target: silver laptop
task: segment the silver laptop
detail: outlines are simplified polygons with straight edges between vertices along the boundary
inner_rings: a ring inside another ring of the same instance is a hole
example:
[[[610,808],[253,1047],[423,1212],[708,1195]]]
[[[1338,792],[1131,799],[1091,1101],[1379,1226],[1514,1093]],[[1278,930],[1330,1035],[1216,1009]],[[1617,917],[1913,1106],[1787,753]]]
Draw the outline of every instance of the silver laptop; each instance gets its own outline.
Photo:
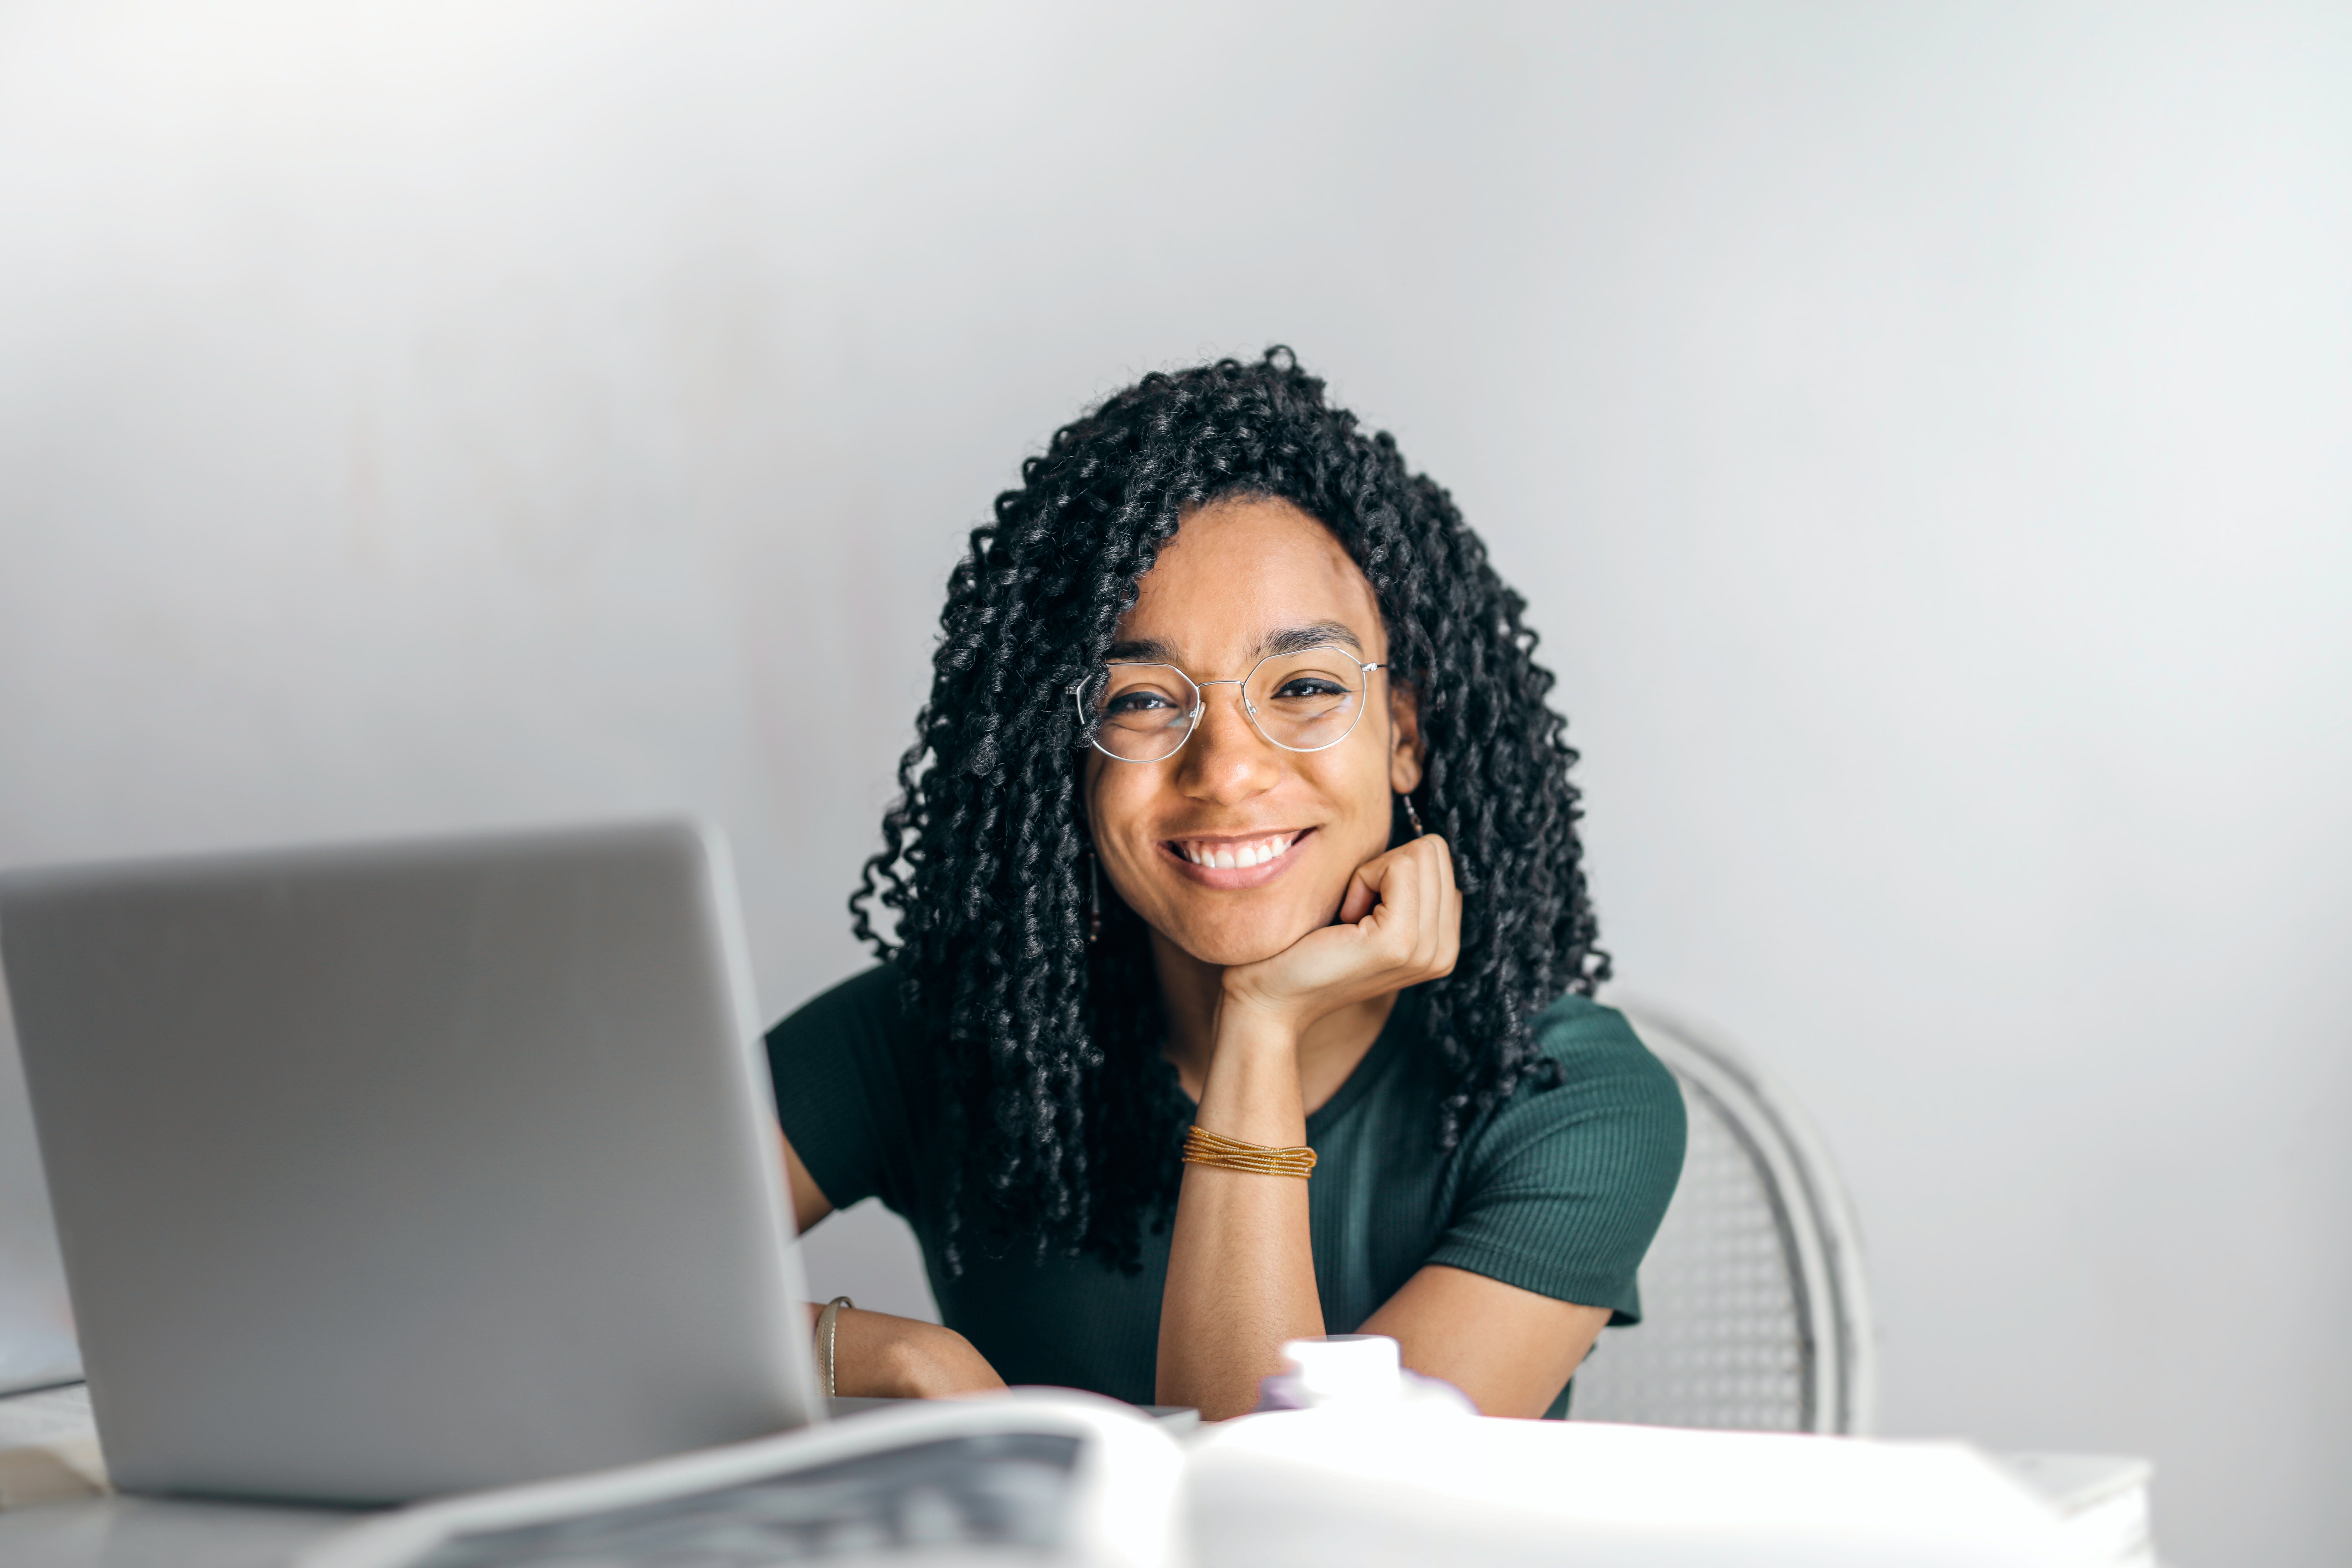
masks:
[[[817,1407],[773,1114],[726,849],[709,828],[677,824],[19,871],[0,876],[0,950],[100,1437],[114,1481],[128,1489],[386,1502],[536,1479],[760,1436],[806,1423]]]
[[[0,1395],[78,1381],[81,1375],[65,1282],[5,1000],[5,984],[0,984]]]

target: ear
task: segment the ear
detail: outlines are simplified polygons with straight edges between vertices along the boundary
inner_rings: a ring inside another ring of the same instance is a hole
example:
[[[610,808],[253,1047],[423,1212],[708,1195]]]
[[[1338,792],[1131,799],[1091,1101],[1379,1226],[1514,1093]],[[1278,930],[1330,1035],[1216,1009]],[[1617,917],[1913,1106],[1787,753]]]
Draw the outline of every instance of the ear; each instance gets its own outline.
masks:
[[[1391,738],[1390,761],[1391,788],[1397,794],[1408,794],[1419,785],[1423,775],[1422,739],[1418,721],[1418,694],[1409,686],[1393,679],[1389,681]]]

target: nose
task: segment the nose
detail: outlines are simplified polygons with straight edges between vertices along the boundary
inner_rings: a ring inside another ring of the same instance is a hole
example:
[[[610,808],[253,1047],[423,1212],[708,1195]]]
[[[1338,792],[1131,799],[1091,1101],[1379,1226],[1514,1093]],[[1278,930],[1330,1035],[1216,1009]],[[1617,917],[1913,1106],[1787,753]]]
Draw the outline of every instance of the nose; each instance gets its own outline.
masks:
[[[1179,789],[1188,797],[1221,805],[1235,805],[1274,786],[1280,775],[1279,753],[1254,728],[1244,711],[1241,683],[1218,681],[1201,685],[1203,710],[1194,731],[1177,757]]]

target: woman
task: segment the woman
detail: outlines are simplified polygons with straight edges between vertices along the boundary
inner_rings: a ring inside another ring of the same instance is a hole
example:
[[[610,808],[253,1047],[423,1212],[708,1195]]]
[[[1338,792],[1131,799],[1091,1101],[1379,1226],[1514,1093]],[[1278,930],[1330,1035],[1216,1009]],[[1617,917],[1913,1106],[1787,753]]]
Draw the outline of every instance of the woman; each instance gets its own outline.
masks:
[[[1396,1336],[1408,1367],[1452,1381],[1489,1414],[1564,1414],[1567,1381],[1605,1323],[1636,1319],[1635,1271],[1678,1177],[1685,1130],[1678,1089],[1618,1016],[1589,1000],[1606,970],[1581,875],[1569,749],[1520,609],[1450,500],[1278,350],[1145,379],[1060,431],[1003,496],[951,579],[931,695],[852,914],[885,963],[808,1004],[768,1037],[799,1224],[875,1193],[914,1226],[946,1327],[845,1309],[833,1327],[840,1393],[930,1395],[1021,1383],[1064,1384],[1224,1417],[1251,1410],[1286,1339],[1360,1330]],[[896,914],[895,941],[873,928],[877,903]]]

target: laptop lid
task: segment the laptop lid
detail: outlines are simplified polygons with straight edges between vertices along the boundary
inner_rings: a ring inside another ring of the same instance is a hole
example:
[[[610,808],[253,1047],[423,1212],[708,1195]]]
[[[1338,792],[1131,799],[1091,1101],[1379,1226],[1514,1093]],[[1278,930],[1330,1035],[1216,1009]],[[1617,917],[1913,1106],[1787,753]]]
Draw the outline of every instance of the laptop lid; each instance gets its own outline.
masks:
[[[125,1488],[376,1502],[518,1482],[767,1434],[810,1420],[816,1404],[779,1148],[726,848],[714,830],[668,824],[21,871],[0,876],[0,948],[100,1436],[115,1482]]]
[[[5,984],[0,984],[0,1395],[78,1380],[81,1375],[64,1276],[6,1001]]]

